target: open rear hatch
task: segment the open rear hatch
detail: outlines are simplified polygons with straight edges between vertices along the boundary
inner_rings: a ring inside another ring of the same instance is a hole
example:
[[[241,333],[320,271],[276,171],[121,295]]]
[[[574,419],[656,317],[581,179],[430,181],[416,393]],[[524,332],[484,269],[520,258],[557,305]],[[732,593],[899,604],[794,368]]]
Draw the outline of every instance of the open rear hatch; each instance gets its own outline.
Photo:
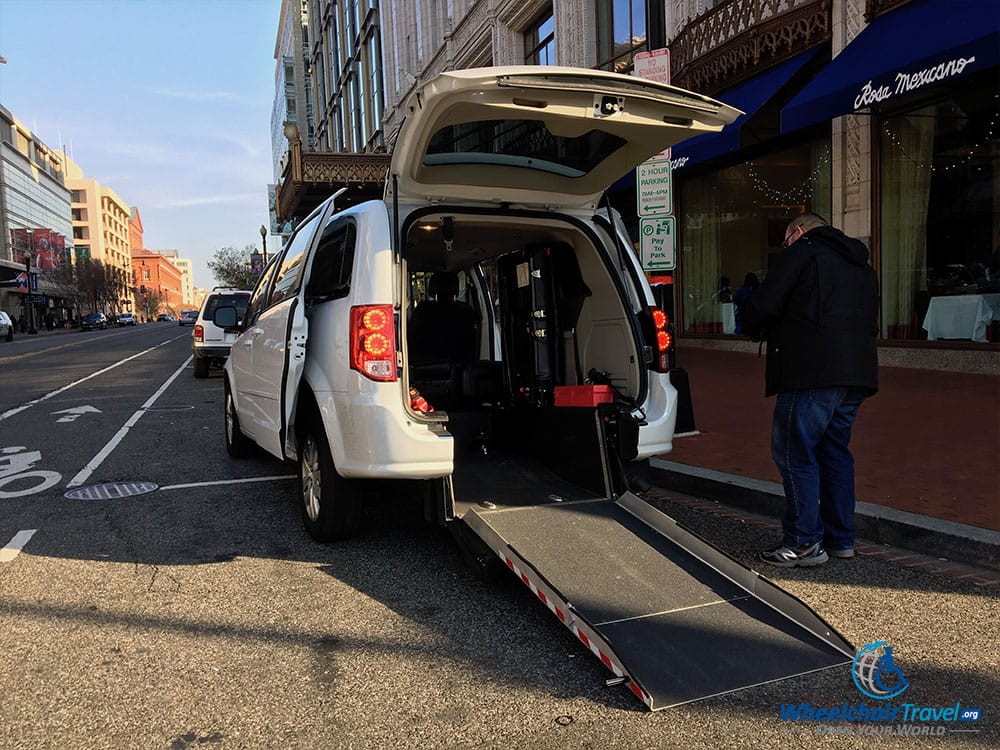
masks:
[[[547,66],[460,69],[438,75],[413,94],[407,104],[407,114],[394,148],[385,198],[391,202],[394,182],[398,202],[415,206],[433,203],[538,206],[567,209],[595,206],[605,188],[641,162],[684,139],[708,132],[718,132],[742,113],[710,98],[665,85],[609,72]]]

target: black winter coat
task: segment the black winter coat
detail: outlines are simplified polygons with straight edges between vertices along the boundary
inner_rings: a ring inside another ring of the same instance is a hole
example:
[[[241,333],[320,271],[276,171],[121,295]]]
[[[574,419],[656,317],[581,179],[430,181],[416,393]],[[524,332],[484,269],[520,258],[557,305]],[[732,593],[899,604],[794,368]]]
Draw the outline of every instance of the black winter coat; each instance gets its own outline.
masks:
[[[868,263],[869,252],[863,243],[830,226],[821,226],[808,231],[789,247],[781,252],[758,289],[751,296],[744,309],[744,332],[756,340],[767,339],[766,397],[781,392],[831,387],[862,387],[873,393],[878,389],[876,340],[879,297],[877,275]]]

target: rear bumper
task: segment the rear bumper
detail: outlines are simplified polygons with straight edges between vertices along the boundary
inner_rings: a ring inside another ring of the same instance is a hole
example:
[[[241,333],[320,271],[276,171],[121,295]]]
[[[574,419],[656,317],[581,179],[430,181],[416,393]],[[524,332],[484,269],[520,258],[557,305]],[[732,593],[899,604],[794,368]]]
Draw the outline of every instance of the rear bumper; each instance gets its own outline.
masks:
[[[335,463],[340,473],[346,477],[417,479],[446,476],[453,472],[454,440],[447,432],[432,432],[428,425],[408,418],[399,395],[400,385],[397,381],[367,394],[317,393],[317,401],[325,397],[331,399],[333,408],[321,408]]]
[[[199,346],[193,347],[193,356],[197,359],[211,359],[224,360],[228,359],[231,349],[230,345],[211,345],[207,346]]]

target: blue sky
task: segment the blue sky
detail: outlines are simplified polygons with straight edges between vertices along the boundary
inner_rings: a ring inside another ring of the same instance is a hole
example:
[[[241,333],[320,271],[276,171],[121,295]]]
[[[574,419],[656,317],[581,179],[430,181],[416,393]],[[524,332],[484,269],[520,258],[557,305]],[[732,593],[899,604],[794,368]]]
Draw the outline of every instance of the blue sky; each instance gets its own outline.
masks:
[[[215,283],[205,265],[219,246],[260,245],[259,226],[268,223],[267,184],[271,182],[270,118],[274,94],[274,50],[281,0],[0,0],[0,53],[8,62],[0,67],[0,102],[54,150],[63,146],[87,176],[113,188],[125,202],[138,207],[144,228],[144,245],[151,249],[175,248],[193,261],[196,286],[210,287]],[[268,237],[269,251],[277,246],[277,237]]]

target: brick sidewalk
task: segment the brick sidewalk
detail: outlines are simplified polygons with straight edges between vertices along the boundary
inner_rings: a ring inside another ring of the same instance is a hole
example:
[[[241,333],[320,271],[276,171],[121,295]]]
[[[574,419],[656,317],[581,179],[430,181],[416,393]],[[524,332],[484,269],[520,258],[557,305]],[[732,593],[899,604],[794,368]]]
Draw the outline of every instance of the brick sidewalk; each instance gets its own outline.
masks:
[[[875,544],[859,540],[854,547],[858,555],[875,557],[907,568],[916,569],[972,584],[987,590],[1000,592],[1000,573],[954,561],[891,546]],[[780,534],[781,526],[780,521],[708,500],[686,496],[657,488],[652,488],[642,493],[652,500],[692,510],[719,518],[768,529]]]
[[[991,530],[1000,530],[1000,379],[996,376],[892,367],[880,367],[880,392],[864,403],[855,426],[852,447],[855,457],[858,500]],[[675,438],[673,452],[662,457],[667,460],[749,478],[781,483],[780,477],[770,457],[770,427],[774,398],[764,399],[764,358],[742,352],[682,346],[677,355],[678,366],[687,370],[690,379],[695,422],[699,435]]]

